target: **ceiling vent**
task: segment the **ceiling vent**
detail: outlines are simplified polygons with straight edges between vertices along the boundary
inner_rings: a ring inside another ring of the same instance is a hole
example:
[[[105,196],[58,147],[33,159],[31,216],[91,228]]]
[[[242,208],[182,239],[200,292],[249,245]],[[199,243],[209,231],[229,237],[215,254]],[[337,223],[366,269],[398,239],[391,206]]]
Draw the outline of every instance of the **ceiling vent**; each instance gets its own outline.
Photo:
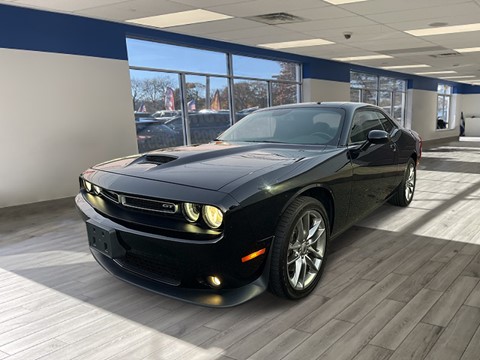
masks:
[[[444,52],[446,53],[433,54],[429,55],[430,57],[435,58],[443,58],[452,57],[463,56],[460,53],[456,52]]]
[[[293,23],[302,22],[306,19],[287,13],[282,12],[276,13],[266,14],[248,17],[245,18],[251,20],[259,22],[270,25],[275,25]]]

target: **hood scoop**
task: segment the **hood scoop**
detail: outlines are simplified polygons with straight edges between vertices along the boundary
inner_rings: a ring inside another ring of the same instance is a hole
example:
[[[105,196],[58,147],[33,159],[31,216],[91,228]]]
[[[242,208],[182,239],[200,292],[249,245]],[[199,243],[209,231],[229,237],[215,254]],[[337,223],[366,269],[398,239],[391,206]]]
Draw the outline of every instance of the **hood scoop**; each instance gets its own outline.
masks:
[[[151,154],[153,155],[146,155],[143,160],[143,162],[148,163],[152,163],[158,165],[166,164],[167,163],[177,159],[178,158],[174,156],[162,155],[155,155]]]

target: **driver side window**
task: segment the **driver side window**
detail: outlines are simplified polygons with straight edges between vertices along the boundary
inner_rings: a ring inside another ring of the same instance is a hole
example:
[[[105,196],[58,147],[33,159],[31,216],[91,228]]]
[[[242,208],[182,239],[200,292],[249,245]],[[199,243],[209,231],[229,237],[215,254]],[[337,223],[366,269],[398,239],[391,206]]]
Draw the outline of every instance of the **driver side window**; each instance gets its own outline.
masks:
[[[367,110],[365,111],[357,111],[354,116],[350,133],[350,143],[361,143],[367,140],[368,134],[371,130],[384,130],[375,112]]]

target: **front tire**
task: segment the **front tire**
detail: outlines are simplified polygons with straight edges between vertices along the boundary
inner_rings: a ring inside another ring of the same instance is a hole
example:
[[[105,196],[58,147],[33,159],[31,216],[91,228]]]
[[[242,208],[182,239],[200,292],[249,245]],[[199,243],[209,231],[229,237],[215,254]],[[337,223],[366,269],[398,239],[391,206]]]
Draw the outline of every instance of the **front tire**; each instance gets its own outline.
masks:
[[[278,296],[291,299],[298,299],[306,296],[311,293],[321,278],[324,268],[330,231],[328,218],[324,206],[317,200],[310,197],[299,197],[293,201],[282,216],[277,227],[272,250],[269,285],[271,292]]]
[[[411,157],[407,163],[407,164],[403,179],[390,201],[394,205],[404,207],[408,206],[411,202],[413,198],[416,184],[416,166],[414,161]]]

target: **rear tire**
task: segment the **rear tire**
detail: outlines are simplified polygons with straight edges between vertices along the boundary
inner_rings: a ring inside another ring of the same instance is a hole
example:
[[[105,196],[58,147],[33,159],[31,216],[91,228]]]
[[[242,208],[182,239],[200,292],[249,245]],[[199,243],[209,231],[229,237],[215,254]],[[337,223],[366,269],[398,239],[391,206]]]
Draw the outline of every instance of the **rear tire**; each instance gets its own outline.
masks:
[[[312,292],[320,280],[325,264],[330,231],[327,213],[323,205],[316,199],[309,197],[299,197],[293,201],[281,217],[276,230],[275,238],[272,249],[272,255],[270,267],[270,279],[269,283],[270,291],[280,297],[291,299],[303,298]]]
[[[414,161],[411,157],[407,163],[406,169],[401,183],[393,196],[389,201],[392,204],[396,206],[406,207],[410,204],[413,198],[416,184],[416,166]]]

